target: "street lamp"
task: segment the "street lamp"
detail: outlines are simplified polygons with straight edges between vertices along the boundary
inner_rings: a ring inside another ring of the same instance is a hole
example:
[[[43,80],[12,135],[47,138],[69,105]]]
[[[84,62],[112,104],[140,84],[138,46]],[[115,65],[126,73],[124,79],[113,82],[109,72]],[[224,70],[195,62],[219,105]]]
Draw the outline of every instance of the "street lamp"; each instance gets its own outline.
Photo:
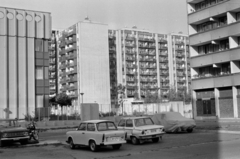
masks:
[[[84,93],[80,93],[80,94],[82,97],[82,105],[83,103],[83,97]]]

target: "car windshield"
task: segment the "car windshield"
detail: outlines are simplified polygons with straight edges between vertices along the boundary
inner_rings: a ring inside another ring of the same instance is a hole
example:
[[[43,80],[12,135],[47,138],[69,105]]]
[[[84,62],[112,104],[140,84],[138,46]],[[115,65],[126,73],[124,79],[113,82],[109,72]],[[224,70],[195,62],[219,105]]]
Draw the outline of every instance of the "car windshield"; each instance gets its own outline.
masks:
[[[151,118],[138,118],[140,119],[136,119],[134,120],[135,124],[136,127],[148,125],[154,125],[154,124]]]
[[[113,130],[117,130],[117,128],[113,122],[101,122],[97,124],[97,127],[98,131],[106,131]]]

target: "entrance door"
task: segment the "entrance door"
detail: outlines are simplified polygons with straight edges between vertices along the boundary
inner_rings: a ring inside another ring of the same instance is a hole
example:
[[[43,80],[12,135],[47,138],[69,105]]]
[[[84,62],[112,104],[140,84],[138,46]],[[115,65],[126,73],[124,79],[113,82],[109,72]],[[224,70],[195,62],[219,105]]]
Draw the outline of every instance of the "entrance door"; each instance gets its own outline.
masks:
[[[203,100],[203,113],[204,115],[208,115],[212,114],[211,107],[211,100]]]

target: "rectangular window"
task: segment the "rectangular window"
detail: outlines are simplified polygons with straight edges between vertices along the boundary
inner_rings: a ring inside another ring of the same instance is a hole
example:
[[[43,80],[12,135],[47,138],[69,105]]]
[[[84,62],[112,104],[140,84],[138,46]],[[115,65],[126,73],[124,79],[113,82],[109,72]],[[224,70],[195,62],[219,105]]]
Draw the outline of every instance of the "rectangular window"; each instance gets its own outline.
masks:
[[[43,52],[43,40],[37,39],[35,41],[35,51]]]
[[[36,67],[35,72],[35,78],[38,79],[43,79],[43,67]]]
[[[42,95],[36,95],[36,108],[40,108],[44,107],[44,96]]]
[[[44,79],[48,79],[49,73],[49,67],[44,67],[45,71],[44,69]]]

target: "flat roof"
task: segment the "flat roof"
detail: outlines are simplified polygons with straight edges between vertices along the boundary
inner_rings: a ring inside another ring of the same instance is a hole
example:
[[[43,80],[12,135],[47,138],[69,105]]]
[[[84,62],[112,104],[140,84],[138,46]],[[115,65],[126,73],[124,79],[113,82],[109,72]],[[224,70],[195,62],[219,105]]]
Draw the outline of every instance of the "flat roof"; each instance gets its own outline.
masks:
[[[19,10],[26,11],[40,12],[45,13],[50,13],[51,15],[51,12],[41,11],[34,10],[22,9],[18,8],[6,7],[0,6],[0,8],[11,9]]]

